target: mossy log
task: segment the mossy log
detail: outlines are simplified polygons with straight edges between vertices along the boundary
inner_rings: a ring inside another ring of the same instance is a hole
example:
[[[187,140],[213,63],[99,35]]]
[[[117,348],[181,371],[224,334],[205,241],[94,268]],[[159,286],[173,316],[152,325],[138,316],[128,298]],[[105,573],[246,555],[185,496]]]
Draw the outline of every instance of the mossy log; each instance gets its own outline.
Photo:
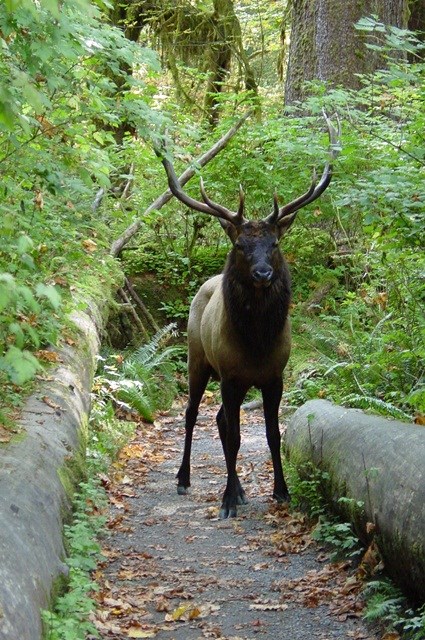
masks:
[[[78,330],[73,347],[65,345],[59,350],[60,364],[36,390],[23,407],[21,420],[22,434],[0,450],[0,640],[40,640],[42,633],[41,609],[48,608],[55,593],[66,578],[68,570],[63,542],[63,523],[70,517],[73,494],[85,471],[85,449],[91,390],[99,346],[99,333],[105,322],[104,313],[106,306],[93,303],[87,311],[74,312],[70,318]]]
[[[290,460],[298,464],[309,462],[329,473],[329,494],[335,505],[342,496],[364,503],[362,514],[351,513],[359,534],[367,540],[366,523],[373,523],[375,540],[382,556],[387,572],[406,594],[417,602],[425,602],[425,429],[420,426],[367,414],[360,410],[344,408],[323,400],[314,400],[308,402],[296,411],[290,421],[285,438],[285,444]]]

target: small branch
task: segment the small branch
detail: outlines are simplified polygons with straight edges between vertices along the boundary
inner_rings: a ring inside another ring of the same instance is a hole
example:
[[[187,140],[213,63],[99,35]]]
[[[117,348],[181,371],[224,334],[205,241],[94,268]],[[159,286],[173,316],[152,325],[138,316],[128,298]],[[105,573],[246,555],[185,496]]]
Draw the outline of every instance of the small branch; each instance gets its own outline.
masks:
[[[130,166],[128,179],[123,190],[121,197],[122,201],[128,198],[130,193],[130,190],[134,181],[134,164],[133,162]]]
[[[140,309],[143,315],[148,321],[155,331],[159,331],[160,327],[159,326],[146,306],[136,292],[128,278],[125,278],[125,285],[134,301],[136,302]]]
[[[206,152],[196,160],[193,163],[190,167],[185,170],[178,179],[181,186],[185,185],[195,174],[198,167],[203,167],[219,153],[236,133],[252,113],[251,109],[217,142]],[[152,211],[161,209],[173,196],[168,188],[164,193],[155,200],[144,212],[141,217],[125,230],[123,234],[111,244],[110,254],[115,257],[118,257],[124,247],[139,230],[142,224],[144,216]]]
[[[123,299],[126,306],[125,308],[128,312],[133,318],[139,328],[147,340],[150,338],[149,334],[136,312],[129,298],[124,290],[121,288],[117,291],[122,299]]]
[[[103,199],[105,192],[106,191],[102,188],[101,187],[98,191],[94,200],[91,208],[93,213],[97,210],[101,203]]]

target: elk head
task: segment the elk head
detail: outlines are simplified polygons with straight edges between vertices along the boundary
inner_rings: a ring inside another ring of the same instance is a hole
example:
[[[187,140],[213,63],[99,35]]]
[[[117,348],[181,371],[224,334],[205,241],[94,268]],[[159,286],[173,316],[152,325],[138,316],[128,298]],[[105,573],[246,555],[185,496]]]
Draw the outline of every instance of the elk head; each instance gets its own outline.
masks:
[[[279,240],[293,223],[298,211],[318,198],[329,185],[332,177],[332,161],[339,151],[340,124],[336,130],[325,112],[324,114],[330,140],[329,157],[319,181],[317,183],[315,171],[309,189],[302,195],[284,206],[279,206],[278,197],[275,191],[273,211],[262,221],[248,221],[244,216],[244,207],[245,197],[241,185],[239,191],[239,209],[234,212],[211,200],[205,190],[203,179],[200,180],[200,190],[204,202],[196,200],[183,191],[176,174],[173,165],[163,153],[157,151],[164,166],[168,179],[169,187],[174,196],[191,209],[216,217],[232,242],[233,249],[229,257],[231,265],[235,266],[239,280],[250,282],[255,287],[269,287],[283,261],[279,248]]]

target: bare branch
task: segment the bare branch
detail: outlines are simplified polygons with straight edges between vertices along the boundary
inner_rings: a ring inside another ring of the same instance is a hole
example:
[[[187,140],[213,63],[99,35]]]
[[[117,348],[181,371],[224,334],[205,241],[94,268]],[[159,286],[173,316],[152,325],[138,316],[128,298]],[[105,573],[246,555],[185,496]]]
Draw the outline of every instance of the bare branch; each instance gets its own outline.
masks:
[[[184,171],[178,179],[181,186],[185,185],[195,174],[198,167],[203,167],[221,151],[223,150],[230,140],[238,131],[252,113],[251,109],[238,121],[207,151],[201,156],[189,167]],[[169,189],[160,196],[142,213],[140,218],[127,228],[124,232],[111,246],[110,254],[116,258],[124,247],[139,230],[143,222],[143,217],[152,211],[161,209],[173,196]]]

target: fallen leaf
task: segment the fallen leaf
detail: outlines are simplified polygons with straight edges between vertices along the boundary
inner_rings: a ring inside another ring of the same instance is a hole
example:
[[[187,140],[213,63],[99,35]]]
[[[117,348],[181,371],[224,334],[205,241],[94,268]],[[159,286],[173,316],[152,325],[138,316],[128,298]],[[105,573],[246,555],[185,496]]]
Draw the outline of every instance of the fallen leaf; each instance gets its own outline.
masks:
[[[48,406],[56,411],[60,411],[61,409],[60,405],[56,403],[51,399],[47,396],[43,396],[42,399],[43,402]]]
[[[168,622],[170,620],[175,621],[180,620],[182,617],[186,612],[190,606],[191,605],[181,605],[175,609],[171,614],[165,616],[165,618]]]
[[[47,362],[53,362],[55,363],[60,361],[59,355],[58,353],[54,351],[44,350],[39,350],[35,352],[36,357],[41,360]]]
[[[87,252],[92,253],[97,250],[97,243],[90,239],[87,239],[83,241],[82,244],[84,248]]]
[[[251,610],[268,611],[282,611],[288,609],[288,605],[283,603],[274,602],[271,602],[267,603],[255,603],[249,606],[250,611]]]
[[[151,638],[156,636],[156,630],[152,629],[145,630],[141,628],[135,627],[130,627],[127,631],[127,636],[130,638]]]

